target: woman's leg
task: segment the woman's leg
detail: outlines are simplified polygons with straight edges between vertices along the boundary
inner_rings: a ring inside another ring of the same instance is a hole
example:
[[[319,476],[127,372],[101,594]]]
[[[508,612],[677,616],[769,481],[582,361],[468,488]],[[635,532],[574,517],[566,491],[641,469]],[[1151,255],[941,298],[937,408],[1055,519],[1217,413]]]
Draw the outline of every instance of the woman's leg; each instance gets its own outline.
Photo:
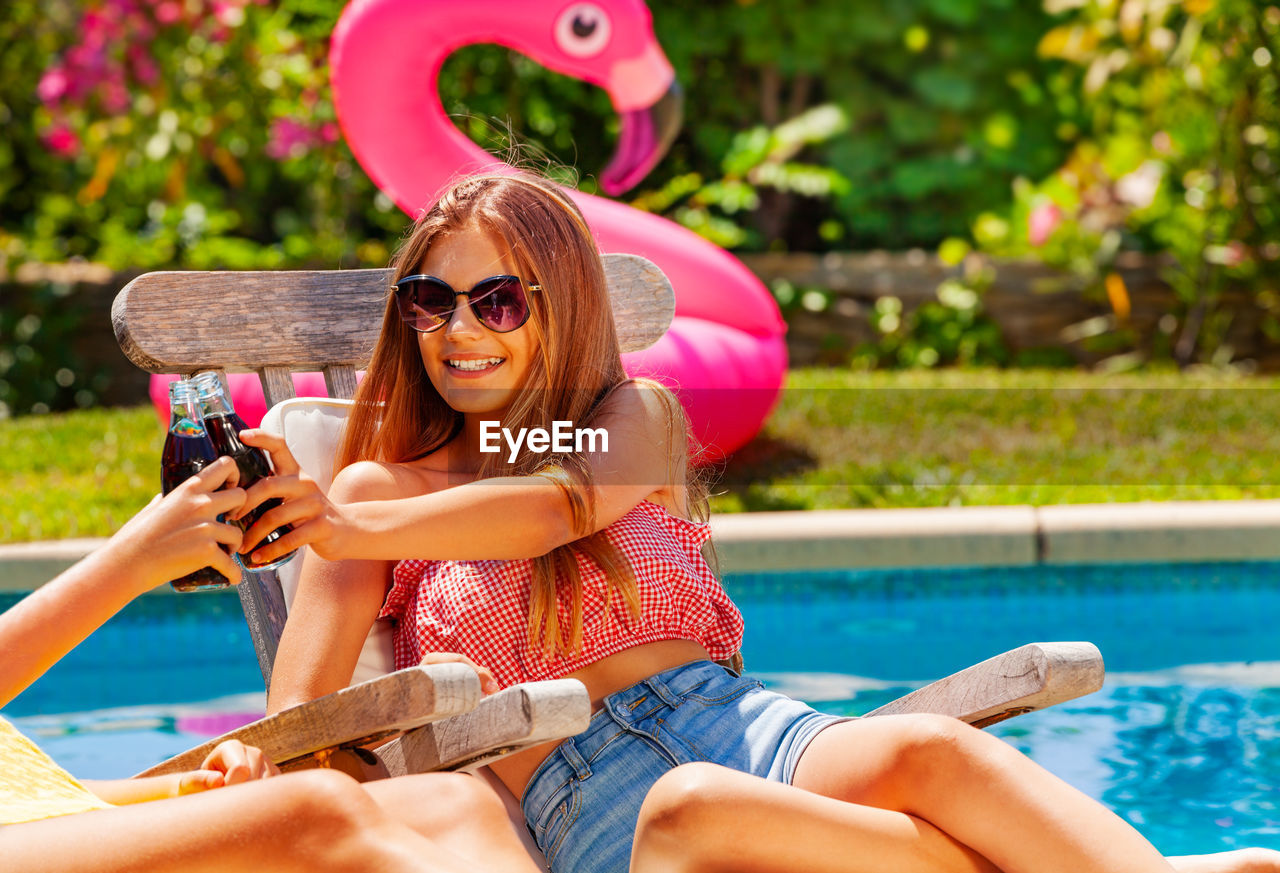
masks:
[[[471,869],[494,873],[541,873],[544,868],[535,862],[526,850],[502,801],[493,789],[480,778],[462,773],[428,773],[370,782],[362,785],[387,813],[471,865]]]
[[[976,853],[920,819],[902,813],[842,802],[711,764],[684,764],[661,778],[650,791],[641,810],[631,860],[631,873],[786,873],[800,869],[809,873],[882,873],[995,873],[996,868]]]
[[[1261,859],[1256,855],[1231,857],[1227,855],[1167,860],[1131,826],[1097,802],[1056,777],[1003,741],[946,716],[909,715],[878,717],[836,724],[820,732],[803,753],[792,782],[796,787],[852,803],[902,812],[922,819],[971,848],[1007,873],[1157,873],[1241,869]]]
[[[335,873],[423,871],[471,871],[475,866],[448,856],[444,850],[403,824],[393,820],[350,778],[334,771],[309,771],[177,798],[0,827],[0,853],[6,873],[55,873],[93,869],[97,873],[225,873],[244,870],[253,873]]]

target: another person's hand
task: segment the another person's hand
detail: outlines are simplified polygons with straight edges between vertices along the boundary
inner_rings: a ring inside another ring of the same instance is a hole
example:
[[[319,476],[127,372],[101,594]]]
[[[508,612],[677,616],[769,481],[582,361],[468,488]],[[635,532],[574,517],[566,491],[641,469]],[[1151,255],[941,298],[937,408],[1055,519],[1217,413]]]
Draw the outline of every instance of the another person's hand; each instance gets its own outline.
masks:
[[[220,458],[184,482],[163,498],[158,495],[113,536],[111,545],[119,554],[119,561],[137,581],[139,593],[206,567],[212,567],[235,584],[241,579],[241,570],[230,555],[240,547],[241,533],[235,526],[220,521],[219,517],[240,509],[245,500],[246,492],[235,486],[238,479],[237,465],[229,458]]]
[[[263,514],[244,534],[242,551],[251,554],[253,561],[265,563],[273,560],[307,544],[320,558],[339,560],[346,556],[344,543],[353,533],[352,526],[339,507],[329,500],[314,479],[301,470],[282,437],[260,429],[249,429],[239,433],[243,443],[268,451],[271,456],[276,474],[261,480],[248,489],[245,504],[236,515],[243,516],[270,498],[281,498],[283,503]],[[292,525],[293,530],[279,539],[254,550],[265,536],[284,525]]]
[[[185,795],[278,775],[280,771],[259,748],[245,745],[237,740],[228,740],[218,745],[203,762],[200,769],[182,774],[179,778],[178,794]]]
[[[420,661],[421,666],[444,663],[461,663],[471,667],[477,672],[480,681],[482,693],[486,695],[495,693],[501,689],[491,671],[487,668],[476,663],[464,655],[458,653],[440,652],[432,652],[424,655]]]

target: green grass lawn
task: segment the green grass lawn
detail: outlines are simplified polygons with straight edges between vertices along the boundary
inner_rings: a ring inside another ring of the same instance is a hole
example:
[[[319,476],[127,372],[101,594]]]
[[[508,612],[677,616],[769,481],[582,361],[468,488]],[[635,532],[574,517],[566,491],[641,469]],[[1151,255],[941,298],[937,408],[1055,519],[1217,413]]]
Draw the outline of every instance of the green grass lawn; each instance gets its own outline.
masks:
[[[897,373],[810,369],[793,371],[776,409],[761,436],[719,470],[712,506],[718,512],[772,509],[1064,503],[1189,499],[1280,498],[1280,378],[1232,378],[1221,375],[1150,374],[1119,376],[1057,371],[928,371]],[[149,500],[159,487],[159,459],[165,431],[150,407],[17,418],[0,423],[0,542],[108,535]]]
[[[28,416],[0,421],[0,493],[5,497],[0,507],[0,542],[109,535],[159,492],[159,462],[166,430],[150,406],[127,409],[98,409],[40,416]]]
[[[1178,374],[1110,375],[1056,371],[976,371],[860,372],[812,368],[794,372],[763,434],[725,465],[713,504],[714,511],[826,508],[1117,502],[1150,500],[1280,498],[1280,379]]]

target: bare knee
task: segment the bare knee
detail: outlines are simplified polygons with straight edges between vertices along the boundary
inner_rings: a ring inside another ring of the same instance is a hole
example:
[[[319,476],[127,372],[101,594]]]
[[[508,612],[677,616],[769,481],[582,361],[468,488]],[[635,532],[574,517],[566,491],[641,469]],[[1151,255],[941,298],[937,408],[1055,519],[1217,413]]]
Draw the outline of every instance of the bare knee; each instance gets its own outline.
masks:
[[[486,831],[498,827],[509,827],[509,817],[503,802],[492,788],[482,780],[469,774],[440,772],[401,777],[378,784],[376,797],[379,803],[394,808],[398,817],[422,833],[434,835],[457,829]]]
[[[955,718],[933,714],[913,714],[896,717],[897,723],[892,726],[893,741],[888,751],[883,771],[897,785],[910,787],[913,792],[941,789],[954,780],[973,779],[975,769],[981,769],[983,757],[989,752],[988,742],[999,742]]]
[[[350,777],[333,770],[312,770],[291,774],[272,781],[278,829],[276,836],[283,843],[287,835],[291,859],[299,863],[300,869],[358,870],[385,854],[397,855],[402,836],[398,829],[361,787]]]
[[[696,870],[705,873],[718,869],[717,864],[726,857],[723,841],[725,819],[737,805],[735,801],[740,781],[754,778],[713,764],[689,763],[678,767],[662,776],[649,791],[640,811],[633,848],[632,873],[656,870],[676,872]]]
[[[376,806],[352,778],[335,770],[317,769],[292,773],[272,783],[281,797],[280,806],[289,808],[292,814],[308,821],[328,820],[333,823],[367,824],[369,819],[378,817]]]

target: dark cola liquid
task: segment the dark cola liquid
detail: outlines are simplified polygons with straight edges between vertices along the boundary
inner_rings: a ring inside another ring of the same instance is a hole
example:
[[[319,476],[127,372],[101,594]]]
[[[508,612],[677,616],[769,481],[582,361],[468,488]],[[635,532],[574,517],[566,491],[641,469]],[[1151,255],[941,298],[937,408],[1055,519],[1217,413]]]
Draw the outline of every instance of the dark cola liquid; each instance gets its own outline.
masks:
[[[238,432],[247,428],[245,424],[236,413],[222,413],[205,416],[204,425],[218,456],[225,455],[232,457],[238,466],[240,477],[238,487],[247,489],[260,480],[272,474],[269,458],[264,451],[244,444],[239,439]],[[264,514],[282,503],[280,499],[274,498],[264,502],[249,513],[233,522],[245,532]],[[277,566],[292,557],[292,553],[264,564],[252,562],[247,553],[240,553],[239,560],[246,569],[259,569]],[[259,546],[272,543],[291,530],[288,525],[271,532],[260,541]]]
[[[188,434],[176,433],[172,430],[168,433],[162,456],[161,475],[162,493],[167,494],[187,479],[215,460],[218,456],[210,440],[197,428],[191,428],[195,432]],[[230,586],[231,581],[212,567],[206,567],[171,582],[171,587],[180,592],[223,589]]]

